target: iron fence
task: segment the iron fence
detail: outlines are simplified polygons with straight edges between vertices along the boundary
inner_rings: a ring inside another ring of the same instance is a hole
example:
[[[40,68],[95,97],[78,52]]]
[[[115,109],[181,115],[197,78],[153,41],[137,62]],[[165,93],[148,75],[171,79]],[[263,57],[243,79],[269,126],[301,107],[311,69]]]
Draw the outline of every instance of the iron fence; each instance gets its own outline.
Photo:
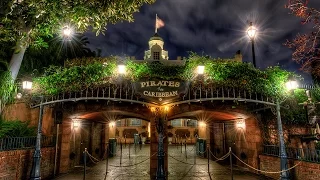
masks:
[[[21,149],[25,149],[34,148],[36,143],[36,137],[11,137],[7,138],[4,138],[0,139],[0,151],[14,150]],[[55,144],[55,137],[51,136],[42,136],[41,141],[41,147],[53,147]]]
[[[290,159],[294,159],[311,162],[320,163],[320,150],[316,149],[302,148],[286,148],[287,156]],[[273,156],[280,157],[279,148],[280,150],[279,146],[273,145],[264,145],[263,148],[263,154]]]

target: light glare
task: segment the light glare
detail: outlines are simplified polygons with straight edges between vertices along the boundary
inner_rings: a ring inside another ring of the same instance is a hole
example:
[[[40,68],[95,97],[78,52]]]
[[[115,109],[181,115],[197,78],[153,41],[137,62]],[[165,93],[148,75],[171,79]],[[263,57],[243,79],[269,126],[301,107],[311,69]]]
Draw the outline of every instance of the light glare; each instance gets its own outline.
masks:
[[[32,82],[28,81],[23,81],[23,89],[27,90],[31,90],[32,88]]]
[[[252,23],[251,21],[249,28],[247,30],[247,34],[252,41],[254,38],[255,38],[257,30],[252,24]]]
[[[291,80],[287,82],[286,85],[287,90],[292,90],[298,88],[298,84],[297,81]]]
[[[121,74],[125,74],[126,72],[126,66],[124,65],[118,65],[118,73]]]
[[[246,127],[245,120],[241,119],[242,120],[238,120],[236,123],[236,128],[239,130],[245,130]]]
[[[197,68],[197,72],[199,75],[204,74],[204,68],[206,67],[202,66],[198,66]]]
[[[63,34],[68,37],[72,34],[72,30],[68,27],[65,27],[63,30]]]
[[[73,128],[79,128],[81,125],[80,121],[76,120],[74,120],[73,123]]]

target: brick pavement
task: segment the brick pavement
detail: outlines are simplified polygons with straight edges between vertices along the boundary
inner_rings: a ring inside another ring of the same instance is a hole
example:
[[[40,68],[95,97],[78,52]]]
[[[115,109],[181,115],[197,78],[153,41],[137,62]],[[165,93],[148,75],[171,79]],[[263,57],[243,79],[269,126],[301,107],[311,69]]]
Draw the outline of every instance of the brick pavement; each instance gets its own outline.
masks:
[[[139,146],[137,146],[136,153],[134,146],[131,146],[130,153],[130,159],[129,156],[128,146],[123,148],[122,166],[125,166],[140,163],[137,165],[126,167],[120,167],[120,150],[117,151],[117,156],[113,157],[109,159],[108,173],[107,177],[105,174],[106,170],[106,160],[102,161],[96,164],[91,165],[87,168],[86,175],[87,180],[150,180],[149,171],[149,163],[150,151],[148,145],[144,145],[140,151]],[[196,156],[196,165],[194,165],[194,146],[187,146],[187,158],[183,147],[182,154],[180,147],[173,146],[169,146],[169,155],[168,159],[169,167],[168,180],[227,180],[231,179],[230,168],[219,164],[213,161],[210,161],[210,175],[207,171],[207,160]],[[255,174],[235,168],[234,173],[234,180],[263,180],[268,178],[259,176]],[[83,167],[77,167],[67,174],[61,175],[55,179],[59,180],[79,180],[83,179]]]

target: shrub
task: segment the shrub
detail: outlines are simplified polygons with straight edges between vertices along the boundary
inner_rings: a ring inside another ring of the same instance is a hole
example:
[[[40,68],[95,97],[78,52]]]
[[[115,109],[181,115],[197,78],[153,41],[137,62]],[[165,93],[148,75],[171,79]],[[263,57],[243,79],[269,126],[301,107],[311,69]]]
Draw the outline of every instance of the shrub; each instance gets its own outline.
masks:
[[[23,122],[18,120],[10,121],[6,121],[2,119],[0,119],[0,138],[15,137],[22,137],[35,136],[36,134],[35,127],[29,127],[29,122]]]

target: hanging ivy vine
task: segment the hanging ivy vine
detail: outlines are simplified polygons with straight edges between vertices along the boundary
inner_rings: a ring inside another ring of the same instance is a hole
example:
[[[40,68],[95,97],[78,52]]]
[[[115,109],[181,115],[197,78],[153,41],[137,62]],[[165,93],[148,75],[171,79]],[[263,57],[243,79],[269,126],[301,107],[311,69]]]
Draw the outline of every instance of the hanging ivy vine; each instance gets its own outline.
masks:
[[[136,81],[145,78],[147,79],[156,78],[168,80],[176,79],[190,81],[196,84],[199,80],[195,71],[198,65],[205,65],[205,73],[201,82],[205,85],[236,87],[241,88],[248,91],[260,93],[274,97],[279,97],[288,94],[284,86],[289,76],[294,76],[299,77],[292,73],[277,67],[271,67],[264,70],[255,69],[251,64],[229,60],[215,59],[205,56],[200,56],[196,54],[190,54],[186,61],[184,66],[167,66],[161,63],[157,62],[150,63],[144,62],[125,61],[127,72],[124,78],[131,81]],[[35,92],[51,95],[57,94],[63,92],[77,91],[89,87],[96,87],[103,86],[109,83],[113,83],[118,76],[116,67],[119,60],[114,56],[109,58],[94,58],[76,59],[68,62],[66,67],[61,67],[51,66],[42,77],[34,78]]]

